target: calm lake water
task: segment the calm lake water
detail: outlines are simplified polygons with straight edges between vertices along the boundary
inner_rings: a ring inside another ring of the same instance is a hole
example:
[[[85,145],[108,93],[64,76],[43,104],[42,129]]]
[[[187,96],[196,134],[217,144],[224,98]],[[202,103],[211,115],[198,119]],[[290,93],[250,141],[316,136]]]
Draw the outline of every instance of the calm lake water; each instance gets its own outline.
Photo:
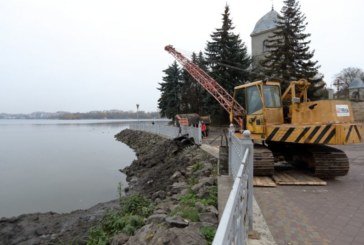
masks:
[[[126,145],[114,139],[114,135],[128,126],[128,122],[111,120],[86,120],[74,121],[52,120],[0,120],[0,217],[9,217],[25,213],[53,211],[58,212],[67,212],[78,209],[88,208],[100,202],[108,201],[118,197],[117,187],[119,182],[126,187],[125,175],[117,170],[128,166],[135,158],[134,152]]]

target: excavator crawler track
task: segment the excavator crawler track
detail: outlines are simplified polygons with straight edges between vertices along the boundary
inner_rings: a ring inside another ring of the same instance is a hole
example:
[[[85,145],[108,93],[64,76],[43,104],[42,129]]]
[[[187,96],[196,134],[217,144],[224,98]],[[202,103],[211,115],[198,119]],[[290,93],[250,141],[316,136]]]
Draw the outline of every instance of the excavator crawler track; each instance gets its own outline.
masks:
[[[257,176],[272,176],[274,173],[274,157],[271,151],[266,147],[262,145],[255,144],[254,147],[254,175]]]
[[[270,148],[275,154],[279,155],[283,155],[286,160],[287,161],[295,165],[302,165],[306,166],[313,171],[313,173],[316,177],[325,178],[333,178],[337,176],[344,176],[348,174],[349,168],[349,160],[344,152],[336,148],[325,145],[300,144],[280,143],[275,143],[270,143]]]
[[[332,147],[326,146],[314,146],[310,149],[314,166],[314,175],[318,177],[325,178],[332,178],[338,176],[344,176],[348,174],[349,168],[349,162],[347,157],[345,153],[338,149]]]

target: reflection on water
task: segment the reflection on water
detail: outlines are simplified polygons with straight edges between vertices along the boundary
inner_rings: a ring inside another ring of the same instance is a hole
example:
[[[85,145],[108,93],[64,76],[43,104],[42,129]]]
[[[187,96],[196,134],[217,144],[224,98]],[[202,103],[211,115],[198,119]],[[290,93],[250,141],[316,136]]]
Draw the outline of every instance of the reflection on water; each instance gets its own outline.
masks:
[[[8,217],[24,213],[53,211],[60,212],[66,212],[77,209],[87,208],[95,204],[117,198],[117,187],[119,182],[126,186],[125,176],[117,170],[130,164],[135,157],[134,153],[129,147],[114,139],[114,135],[129,125],[127,121],[113,120],[87,120],[73,121],[51,120],[0,120],[0,217]]]

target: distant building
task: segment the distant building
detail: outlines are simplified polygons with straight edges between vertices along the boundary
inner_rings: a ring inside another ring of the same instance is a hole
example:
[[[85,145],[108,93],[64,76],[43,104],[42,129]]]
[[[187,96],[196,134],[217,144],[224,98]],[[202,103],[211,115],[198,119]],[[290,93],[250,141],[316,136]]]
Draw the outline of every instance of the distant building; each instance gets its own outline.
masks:
[[[364,84],[363,80],[357,78],[350,82],[348,89],[349,87],[349,98],[350,100],[359,101],[364,101]]]
[[[266,46],[267,42],[267,40],[273,33],[277,28],[276,22],[277,22],[279,14],[272,7],[272,10],[267,13],[262,17],[259,20],[256,24],[253,31],[250,36],[251,36],[252,48],[252,52],[253,68],[259,66],[259,62],[264,56],[269,51]]]

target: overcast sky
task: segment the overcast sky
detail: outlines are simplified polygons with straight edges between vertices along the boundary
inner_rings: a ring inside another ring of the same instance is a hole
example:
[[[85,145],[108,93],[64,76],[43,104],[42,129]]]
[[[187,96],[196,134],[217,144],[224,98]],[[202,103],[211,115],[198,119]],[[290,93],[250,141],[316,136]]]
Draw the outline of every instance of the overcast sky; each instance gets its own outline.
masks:
[[[105,0],[101,1],[81,0],[0,0],[0,112],[13,113],[29,113],[35,111],[65,111],[80,112],[115,109],[124,110],[135,110],[138,102],[141,110],[156,111],[160,93],[157,89],[165,68],[173,62],[173,57],[163,50],[165,45],[172,44],[179,50],[188,55],[195,51],[203,50],[213,31],[221,25],[221,17],[226,3],[230,5],[233,24],[250,51],[251,43],[250,34],[259,18],[271,10],[272,0],[213,0],[167,0]],[[364,29],[364,0],[301,0],[302,11],[306,16],[309,23],[307,30],[311,35],[311,48],[316,50],[315,57],[321,66],[320,70],[325,76],[325,80],[331,84],[335,74],[346,67],[353,66],[364,69],[364,47],[363,43]],[[282,4],[282,0],[274,0],[275,10],[280,11]]]

